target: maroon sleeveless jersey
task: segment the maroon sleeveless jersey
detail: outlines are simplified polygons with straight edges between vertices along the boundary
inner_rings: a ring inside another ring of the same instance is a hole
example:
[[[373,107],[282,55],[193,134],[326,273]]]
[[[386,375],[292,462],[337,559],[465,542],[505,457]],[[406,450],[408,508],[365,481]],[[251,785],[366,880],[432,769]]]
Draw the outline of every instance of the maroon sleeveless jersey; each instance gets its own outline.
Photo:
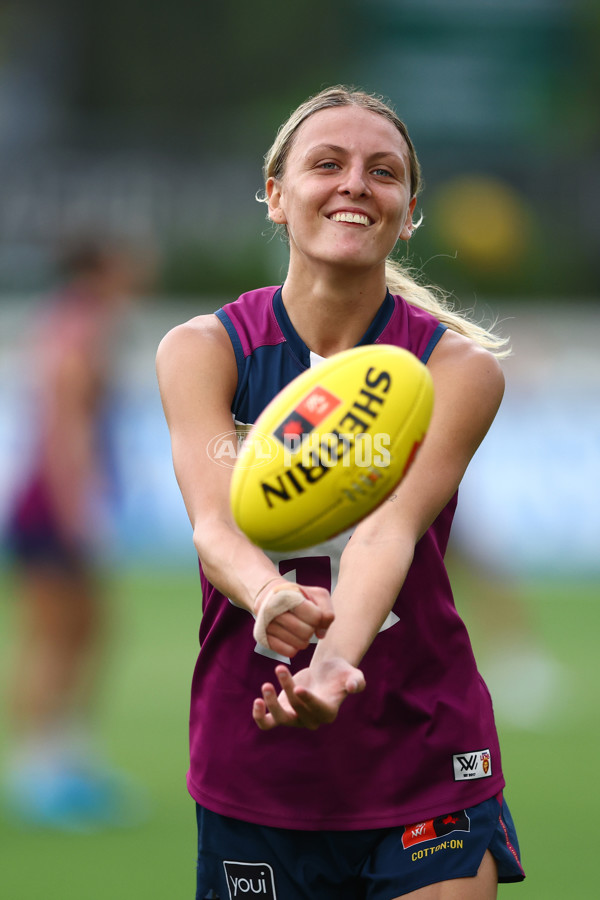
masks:
[[[314,731],[278,728],[266,733],[256,727],[250,711],[264,681],[273,681],[277,655],[254,643],[252,616],[215,590],[201,571],[203,615],[200,631],[201,647],[193,679],[190,726],[191,762],[187,784],[195,801],[217,813],[259,824],[305,830],[356,830],[410,824],[476,804],[497,794],[505,786],[490,695],[477,669],[467,631],[456,610],[443,559],[456,504],[455,496],[417,545],[410,571],[391,613],[360,664],[366,678],[366,690],[345,700],[335,722]],[[240,374],[232,411],[238,423],[252,423],[273,396],[315,360],[292,327],[281,298],[281,290],[273,287],[250,292],[217,312],[232,341]],[[408,349],[425,363],[445,329],[432,315],[389,293],[360,343],[387,343]],[[273,555],[281,573],[290,579],[331,589],[336,579],[340,554],[350,536],[350,531],[324,544],[298,553]],[[314,648],[310,646],[291,661],[291,672],[308,666]]]

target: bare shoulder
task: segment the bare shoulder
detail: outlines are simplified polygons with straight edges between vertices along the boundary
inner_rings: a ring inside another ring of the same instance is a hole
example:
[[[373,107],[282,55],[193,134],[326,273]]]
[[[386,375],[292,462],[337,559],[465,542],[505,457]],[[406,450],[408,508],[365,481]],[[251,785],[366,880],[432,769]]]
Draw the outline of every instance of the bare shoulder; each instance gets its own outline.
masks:
[[[473,389],[488,396],[492,402],[496,399],[498,406],[504,393],[505,380],[502,368],[497,358],[489,351],[468,337],[448,329],[439,341],[430,358],[429,367],[435,382],[450,380],[458,389],[471,393]]]
[[[505,383],[503,371],[498,360],[493,354],[470,339],[448,329],[441,338],[431,355],[428,365],[433,379],[435,395],[431,434],[437,434],[441,445],[446,445],[449,439],[457,450],[457,457],[466,464],[487,433],[497,413],[502,401]]]
[[[224,327],[215,315],[200,315],[172,328],[162,339],[157,350],[156,361],[158,375],[174,369],[186,368],[196,372],[207,369],[214,371],[216,365],[221,369],[235,369],[235,357],[232,345]]]
[[[159,364],[166,358],[176,355],[194,353],[200,350],[204,353],[216,352],[229,350],[231,345],[224,328],[216,316],[211,314],[193,317],[189,320],[172,328],[162,339],[159,345],[157,353],[157,360]]]
[[[202,397],[203,405],[209,396],[215,401],[220,398],[229,401],[234,394],[237,383],[237,366],[231,342],[223,325],[214,314],[195,317],[171,329],[162,339],[157,350],[156,361],[157,376],[164,402],[180,397],[187,407],[191,397]]]

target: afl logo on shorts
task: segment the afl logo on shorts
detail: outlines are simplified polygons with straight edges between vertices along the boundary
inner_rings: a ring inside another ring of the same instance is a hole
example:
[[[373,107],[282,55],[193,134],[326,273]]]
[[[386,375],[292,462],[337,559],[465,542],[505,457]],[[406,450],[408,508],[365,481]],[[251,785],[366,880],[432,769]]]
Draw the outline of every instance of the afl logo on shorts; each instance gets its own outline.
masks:
[[[264,898],[262,900],[277,900],[272,867],[265,863],[253,863],[234,861],[223,861],[228,891],[230,900],[237,900],[252,897]]]

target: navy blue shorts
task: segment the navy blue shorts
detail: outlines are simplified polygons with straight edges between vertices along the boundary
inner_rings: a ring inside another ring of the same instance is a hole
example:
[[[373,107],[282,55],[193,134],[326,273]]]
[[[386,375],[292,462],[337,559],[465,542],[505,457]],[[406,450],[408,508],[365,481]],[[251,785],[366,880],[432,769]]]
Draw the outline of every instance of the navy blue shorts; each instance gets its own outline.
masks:
[[[390,900],[430,884],[476,875],[485,853],[488,848],[497,862],[499,882],[521,881],[524,877],[516,833],[508,806],[500,795],[473,807],[413,825],[360,831],[301,831],[261,826],[222,816],[197,805],[198,839],[197,900],[245,900],[249,898],[267,900]]]

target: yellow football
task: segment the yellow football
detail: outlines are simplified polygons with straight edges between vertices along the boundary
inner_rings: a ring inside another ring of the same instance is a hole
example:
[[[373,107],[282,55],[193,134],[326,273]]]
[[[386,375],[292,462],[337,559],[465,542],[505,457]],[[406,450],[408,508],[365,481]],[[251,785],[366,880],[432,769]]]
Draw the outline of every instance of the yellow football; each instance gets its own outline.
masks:
[[[335,354],[295,378],[268,404],[247,435],[235,460],[230,491],[231,509],[237,525],[259,547],[279,551],[295,550],[318,544],[356,524],[382,502],[403,478],[427,432],[433,407],[433,384],[428,368],[409,352],[391,345],[366,345]]]

